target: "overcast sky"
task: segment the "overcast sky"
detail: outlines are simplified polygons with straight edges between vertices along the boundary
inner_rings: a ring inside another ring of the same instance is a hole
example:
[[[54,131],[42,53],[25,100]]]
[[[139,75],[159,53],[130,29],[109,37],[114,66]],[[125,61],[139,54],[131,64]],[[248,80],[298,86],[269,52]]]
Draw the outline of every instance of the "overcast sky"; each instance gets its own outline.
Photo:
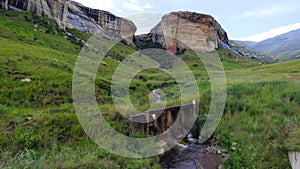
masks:
[[[90,7],[109,11],[119,16],[127,17],[134,21],[138,28],[138,33],[142,33],[146,32],[160,21],[161,15],[173,11],[193,11],[212,15],[222,26],[226,31],[231,39],[259,41],[293,30],[300,28],[300,0],[225,0],[175,0],[74,0]]]

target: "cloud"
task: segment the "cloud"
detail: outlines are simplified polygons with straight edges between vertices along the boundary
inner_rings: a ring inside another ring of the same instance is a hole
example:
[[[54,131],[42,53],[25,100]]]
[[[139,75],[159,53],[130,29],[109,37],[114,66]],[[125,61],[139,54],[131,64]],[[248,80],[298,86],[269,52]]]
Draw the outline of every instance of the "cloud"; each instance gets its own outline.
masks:
[[[127,2],[125,4],[124,2],[124,7],[130,9],[128,10],[139,11],[143,11],[143,8],[138,5],[137,3]]]
[[[116,5],[112,0],[98,1],[100,0],[73,0],[80,3],[88,7],[96,9],[106,10],[108,11],[113,9],[117,6]]]
[[[103,1],[95,0],[73,0],[80,3],[86,6],[91,8],[104,10],[112,12],[115,12],[120,14],[127,10],[136,11],[141,12],[148,9],[154,8],[154,5],[148,2],[143,3],[142,1],[138,0],[107,0]]]
[[[116,8],[113,10],[118,13],[122,13],[124,11],[122,9]]]
[[[148,3],[142,4],[139,2],[141,1],[133,0],[128,1],[130,2],[125,2],[123,5],[125,9],[127,9],[135,11],[144,11],[146,9],[150,9],[154,7],[154,6],[147,2]]]
[[[152,28],[159,22],[164,14],[160,13],[141,13],[136,15],[125,17],[128,19],[134,22],[137,27],[136,35],[137,34],[145,34],[149,33]]]
[[[154,7],[154,6],[149,3],[146,3],[144,7],[146,9],[150,9]]]
[[[289,25],[272,29],[262,33],[253,35],[247,37],[237,38],[230,38],[234,40],[249,41],[259,42],[267,39],[272,38],[279,35],[292,31],[298,29],[300,29],[300,23],[296,23],[296,24]]]
[[[267,7],[266,8],[254,9],[247,11],[241,13],[234,16],[229,19],[233,21],[251,18],[262,18],[275,17],[281,15],[287,14],[298,11],[300,8],[300,1],[284,1],[279,3],[271,5],[270,5]]]

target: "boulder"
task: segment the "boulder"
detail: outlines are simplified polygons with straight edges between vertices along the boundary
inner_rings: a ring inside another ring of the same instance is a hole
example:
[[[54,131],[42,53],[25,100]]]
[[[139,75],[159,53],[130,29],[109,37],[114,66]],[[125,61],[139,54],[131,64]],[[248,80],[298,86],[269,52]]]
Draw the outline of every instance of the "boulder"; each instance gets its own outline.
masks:
[[[29,78],[25,78],[20,81],[22,82],[29,82],[33,81]]]
[[[196,168],[199,169],[217,169],[221,168],[222,164],[223,166],[224,161],[217,155],[213,153],[206,153],[208,154],[204,154],[200,159],[196,159],[195,162]]]
[[[100,63],[100,64],[104,66],[107,66],[107,63],[103,61]]]

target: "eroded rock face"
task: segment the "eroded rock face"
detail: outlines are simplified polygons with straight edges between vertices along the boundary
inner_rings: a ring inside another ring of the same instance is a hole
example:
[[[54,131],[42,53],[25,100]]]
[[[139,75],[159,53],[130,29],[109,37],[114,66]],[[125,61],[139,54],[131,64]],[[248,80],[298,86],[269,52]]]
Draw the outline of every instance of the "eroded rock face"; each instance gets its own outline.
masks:
[[[132,21],[116,16],[106,11],[93,9],[84,6],[76,2],[67,0],[0,0],[0,8],[8,9],[25,11],[34,13],[38,15],[47,17],[52,19],[56,21],[61,28],[66,29],[64,28],[76,29],[83,32],[96,33],[101,33],[104,38],[111,39],[124,40],[124,42],[130,45],[134,45],[133,41],[135,32],[137,28]]]
[[[107,36],[108,39],[109,37],[105,32],[105,30],[92,19],[83,12],[79,7],[83,5],[80,4],[75,2],[70,1],[72,2],[67,2],[67,4],[69,12],[68,16],[67,21],[66,27],[70,29],[76,29],[82,32],[87,32],[92,34],[95,33],[101,33],[104,35],[102,36]]]
[[[227,34],[220,25],[212,16],[193,12],[173,12],[164,16],[159,24],[151,30],[149,36],[151,36],[153,42],[159,43],[163,45],[167,49],[169,53],[174,54],[177,50],[190,49],[203,52],[211,52],[218,48],[221,42],[228,44],[228,39]]]
[[[126,43],[130,45],[134,45],[133,39],[135,33],[137,29],[133,22],[124,18],[123,18],[116,16],[109,12],[101,10],[93,9],[84,6],[76,2],[72,2],[74,1],[68,3],[70,13],[68,18],[68,22],[67,26],[70,28],[76,28],[80,30],[84,30],[90,32],[90,33],[94,33],[99,31],[99,27],[101,27],[109,37],[114,38],[120,39],[124,39]]]
[[[0,4],[1,8],[10,9],[16,9],[23,10],[28,12],[32,12],[38,15],[47,17],[52,19],[56,21],[60,27],[64,28],[66,24],[68,12],[68,9],[66,4],[66,0],[1,0]]]

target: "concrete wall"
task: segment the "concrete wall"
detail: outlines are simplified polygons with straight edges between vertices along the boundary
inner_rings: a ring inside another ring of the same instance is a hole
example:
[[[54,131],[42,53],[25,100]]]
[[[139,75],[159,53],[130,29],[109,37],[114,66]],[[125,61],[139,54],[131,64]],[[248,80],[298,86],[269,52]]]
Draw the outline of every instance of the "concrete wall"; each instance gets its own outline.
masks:
[[[289,152],[290,164],[291,162],[292,169],[300,169],[300,152]]]
[[[168,107],[164,109],[154,110],[150,110],[144,113],[143,113],[129,117],[132,120],[128,123],[136,130],[144,132],[146,134],[151,135],[155,135],[160,134],[166,131],[167,130],[173,125],[176,130],[180,131],[182,127],[186,127],[182,124],[183,120],[185,123],[190,121],[195,114],[197,114],[199,106],[199,103],[194,104],[193,103],[171,107]],[[132,121],[145,121],[145,118],[148,123],[135,123]],[[155,113],[156,118],[154,121],[150,120]],[[175,120],[178,119],[178,121]]]

